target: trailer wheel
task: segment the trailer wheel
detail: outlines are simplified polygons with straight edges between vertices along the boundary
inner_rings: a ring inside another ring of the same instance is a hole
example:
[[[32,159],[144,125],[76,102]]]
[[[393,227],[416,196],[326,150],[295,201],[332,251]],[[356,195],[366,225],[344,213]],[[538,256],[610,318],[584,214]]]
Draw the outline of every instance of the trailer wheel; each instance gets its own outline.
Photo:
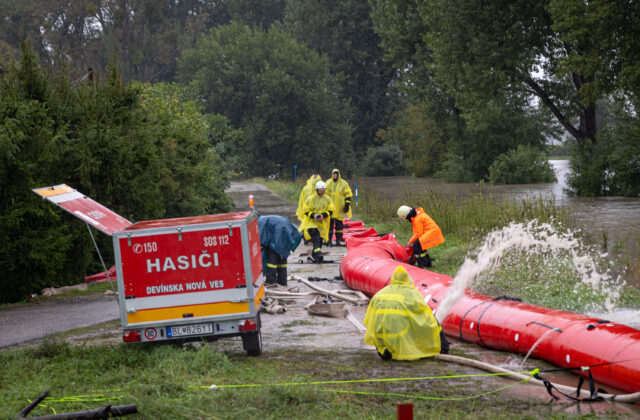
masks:
[[[261,325],[259,313],[256,319],[257,326],[256,331],[246,333],[242,335],[243,347],[247,352],[248,356],[260,356],[262,353],[262,348]]]
[[[244,334],[242,337],[243,342],[243,346],[249,356],[260,356],[262,353],[262,342],[261,333],[258,329],[258,331],[250,333]]]

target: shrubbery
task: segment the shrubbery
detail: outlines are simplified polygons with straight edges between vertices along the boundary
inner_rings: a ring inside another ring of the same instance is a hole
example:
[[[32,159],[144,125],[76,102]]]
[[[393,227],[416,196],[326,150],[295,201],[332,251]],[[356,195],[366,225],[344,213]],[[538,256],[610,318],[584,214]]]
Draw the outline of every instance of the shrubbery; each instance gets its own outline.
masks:
[[[553,170],[549,165],[546,154],[538,148],[529,146],[520,145],[506,153],[499,156],[489,168],[489,179],[492,184],[516,184],[539,183],[547,183],[554,182],[556,178]]]
[[[382,145],[384,146],[369,149],[362,163],[362,173],[367,176],[390,176],[403,174],[403,158],[402,151],[399,146],[393,145]]]
[[[220,162],[207,136],[208,128],[203,117],[192,104],[178,101],[175,88],[153,89],[137,83],[123,84],[114,70],[103,80],[74,84],[61,73],[51,78],[39,66],[30,50],[25,47],[22,62],[10,67],[0,78],[0,233],[0,302],[15,301],[46,286],[71,284],[100,269],[86,227],[69,215],[37,197],[30,189],[64,183],[70,185],[132,221],[163,217],[186,216],[228,210],[230,203],[223,190],[227,183],[226,175],[219,170]],[[111,253],[111,243],[105,235],[97,235],[105,252]]]
[[[614,116],[600,132],[596,142],[586,142],[572,145],[570,161],[572,172],[569,178],[569,183],[574,192],[581,196],[619,195],[633,197],[640,195],[640,122],[633,112],[623,109],[613,109]]]

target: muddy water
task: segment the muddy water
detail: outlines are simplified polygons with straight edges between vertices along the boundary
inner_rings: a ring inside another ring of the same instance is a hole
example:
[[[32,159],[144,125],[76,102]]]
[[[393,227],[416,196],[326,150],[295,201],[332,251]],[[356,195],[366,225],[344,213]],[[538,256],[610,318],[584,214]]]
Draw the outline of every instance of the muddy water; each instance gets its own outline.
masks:
[[[479,193],[492,196],[499,200],[534,196],[553,197],[558,203],[571,209],[588,231],[596,234],[599,238],[606,231],[610,238],[621,239],[629,238],[633,234],[640,235],[640,198],[610,197],[583,198],[570,196],[567,192],[567,177],[570,173],[568,160],[549,160],[556,174],[557,182],[548,184],[498,185],[480,184],[449,184],[438,180],[426,178],[396,177],[362,177],[354,180],[363,188],[369,189],[391,200],[398,200],[402,198],[407,190],[413,193],[430,190],[459,195],[468,195]]]
[[[499,185],[479,184],[451,184],[428,178],[394,177],[359,177],[351,182],[358,182],[358,188],[372,191],[392,201],[402,200],[409,193],[413,194],[432,190],[436,192],[465,196],[480,193],[491,196],[498,200],[536,196],[554,198],[557,203],[570,209],[589,237],[601,245],[606,235],[608,251],[620,246],[632,258],[640,257],[640,198],[610,197],[583,198],[570,196],[567,191],[567,177],[570,173],[568,160],[549,160],[557,176],[557,182],[546,184]],[[640,288],[640,284],[634,285]]]

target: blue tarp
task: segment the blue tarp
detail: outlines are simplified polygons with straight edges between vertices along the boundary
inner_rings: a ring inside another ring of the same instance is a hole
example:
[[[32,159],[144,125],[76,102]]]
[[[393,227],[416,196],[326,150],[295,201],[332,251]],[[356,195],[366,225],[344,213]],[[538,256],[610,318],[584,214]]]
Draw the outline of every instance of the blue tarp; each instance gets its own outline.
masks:
[[[260,242],[261,246],[271,248],[281,256],[286,259],[291,252],[295,250],[301,241],[302,237],[295,226],[285,217],[276,215],[258,216]],[[262,254],[263,272],[266,272],[266,265],[267,261],[265,249],[263,247]]]

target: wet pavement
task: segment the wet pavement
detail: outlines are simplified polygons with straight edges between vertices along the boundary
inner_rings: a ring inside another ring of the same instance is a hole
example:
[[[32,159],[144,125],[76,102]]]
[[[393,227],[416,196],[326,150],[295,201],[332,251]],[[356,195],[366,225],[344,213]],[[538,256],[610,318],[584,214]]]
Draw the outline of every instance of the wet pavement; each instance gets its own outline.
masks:
[[[119,307],[115,296],[100,298],[79,298],[71,300],[50,300],[25,304],[10,305],[0,308],[0,348],[7,347],[46,337],[58,333],[78,328],[86,327],[119,318]],[[120,334],[118,330],[118,337],[120,340]]]
[[[282,348],[317,349],[369,349],[373,351],[373,347],[364,344],[363,335],[354,324],[345,318],[334,318],[310,315],[305,307],[313,300],[311,298],[292,300],[286,305],[287,311],[281,314],[261,313],[263,348],[265,352],[272,351]],[[309,263],[306,258],[311,252],[311,246],[301,243],[288,259],[288,288],[296,288],[300,293],[310,292],[311,288],[292,278],[322,278],[327,280],[314,280],[313,284],[322,288],[332,290],[349,289],[344,281],[335,278],[340,276],[339,265],[346,252],[346,247],[322,247],[325,259],[334,263],[318,264]],[[286,217],[298,227],[299,222],[295,214],[297,206],[280,198],[263,185],[249,182],[232,182],[226,192],[236,203],[235,211],[249,211],[249,194],[254,195],[254,209],[262,215],[280,215]],[[358,321],[362,322],[367,306],[350,306],[351,312]]]

